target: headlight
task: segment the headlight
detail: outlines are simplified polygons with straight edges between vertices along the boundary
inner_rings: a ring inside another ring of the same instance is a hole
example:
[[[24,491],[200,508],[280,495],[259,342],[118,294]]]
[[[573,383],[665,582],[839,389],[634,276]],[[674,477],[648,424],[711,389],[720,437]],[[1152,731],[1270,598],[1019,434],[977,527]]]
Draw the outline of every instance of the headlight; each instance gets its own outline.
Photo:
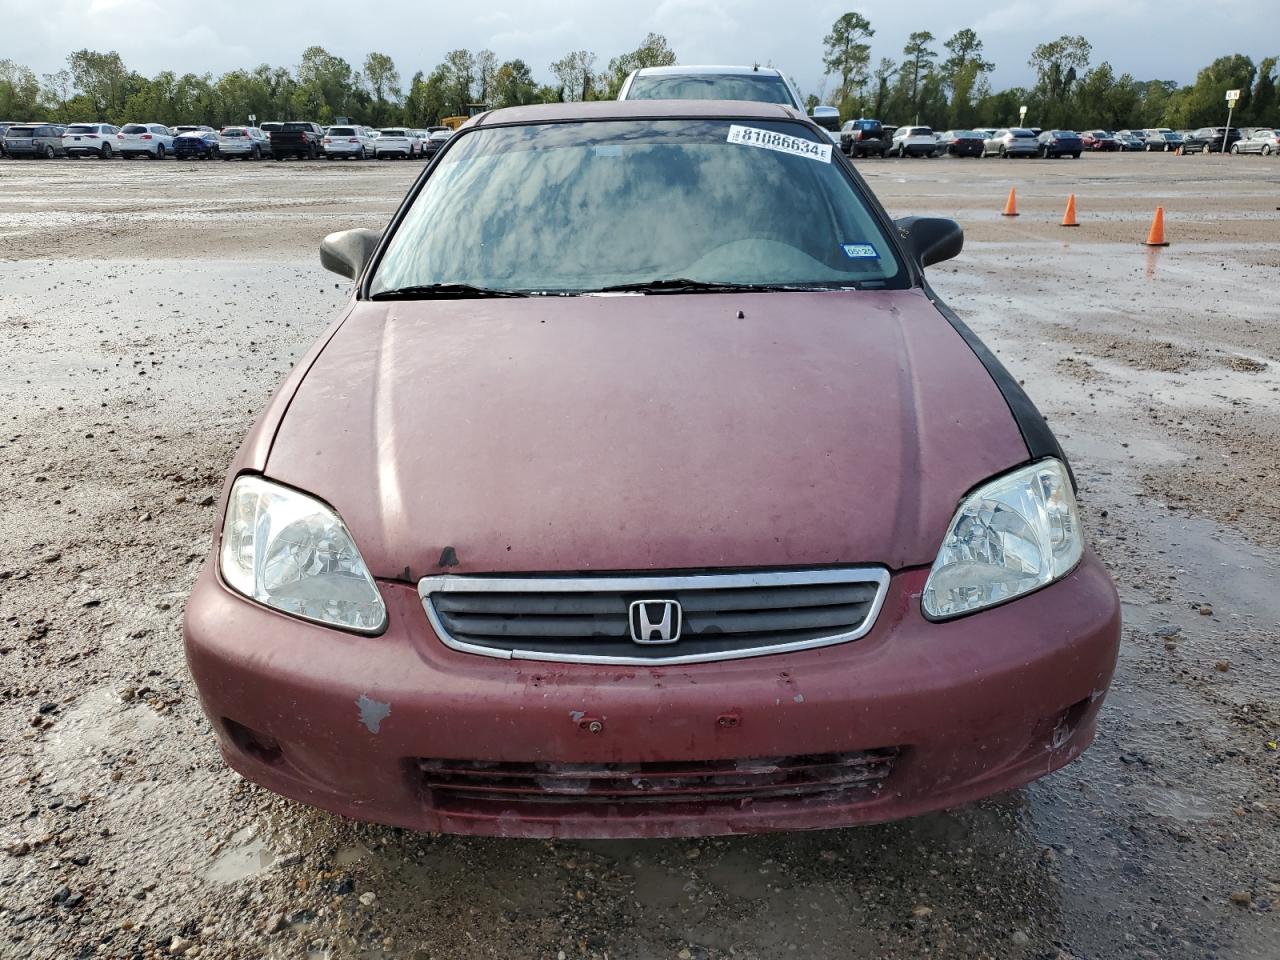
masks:
[[[1006,601],[1045,586],[1072,571],[1082,555],[1083,540],[1069,474],[1060,460],[1048,459],[996,479],[978,489],[963,502],[952,521],[923,591],[923,611],[931,619],[946,619]]]
[[[369,633],[379,632],[386,623],[386,610],[378,590],[350,534],[337,514],[318,500],[258,477],[242,476],[233,485],[224,522],[220,560],[221,575],[229,586],[256,602],[297,617],[345,629]]]

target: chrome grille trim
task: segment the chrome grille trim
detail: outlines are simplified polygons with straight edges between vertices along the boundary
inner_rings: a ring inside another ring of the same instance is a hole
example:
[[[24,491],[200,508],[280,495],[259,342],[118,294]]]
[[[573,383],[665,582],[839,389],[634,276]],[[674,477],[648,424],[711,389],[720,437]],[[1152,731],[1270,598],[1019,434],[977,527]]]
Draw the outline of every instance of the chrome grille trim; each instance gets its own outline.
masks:
[[[889,571],[883,567],[863,566],[827,569],[688,575],[650,575],[557,577],[532,575],[522,577],[449,575],[423,577],[418,584],[420,600],[435,633],[445,645],[456,651],[507,660],[616,665],[672,665],[751,658],[831,646],[860,639],[873,629],[885,600],[890,579]],[[656,595],[677,591],[726,590],[754,588],[837,585],[874,584],[876,588],[872,603],[856,629],[815,638],[747,648],[689,655],[679,654],[679,642],[665,648],[671,655],[639,657],[551,652],[519,648],[501,649],[460,640],[450,634],[431,598],[436,594],[463,593],[493,593],[522,594],[620,592]]]

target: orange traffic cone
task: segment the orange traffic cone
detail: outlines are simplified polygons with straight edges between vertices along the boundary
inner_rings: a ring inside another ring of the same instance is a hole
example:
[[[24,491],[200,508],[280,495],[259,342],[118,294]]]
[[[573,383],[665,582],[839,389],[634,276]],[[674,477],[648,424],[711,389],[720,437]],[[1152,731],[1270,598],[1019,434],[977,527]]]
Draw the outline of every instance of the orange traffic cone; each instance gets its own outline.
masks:
[[[1166,247],[1170,244],[1165,240],[1164,227],[1164,212],[1163,207],[1157,207],[1145,245],[1152,247]]]
[[[1014,217],[1019,216],[1016,206],[1016,189],[1011,187],[1008,197],[1007,202],[1002,215],[1006,217]]]
[[[1066,227],[1075,227],[1079,226],[1076,215],[1076,199],[1074,194],[1070,194],[1068,200],[1067,206],[1061,226]]]

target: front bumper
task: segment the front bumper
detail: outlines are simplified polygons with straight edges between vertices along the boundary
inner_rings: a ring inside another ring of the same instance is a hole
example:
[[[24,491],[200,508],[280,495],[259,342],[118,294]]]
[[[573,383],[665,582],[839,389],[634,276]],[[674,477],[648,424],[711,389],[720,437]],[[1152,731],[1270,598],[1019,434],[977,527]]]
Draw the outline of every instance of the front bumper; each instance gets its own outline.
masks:
[[[209,565],[200,577],[185,612],[184,633],[188,663],[226,762],[243,776],[278,793],[346,816],[425,831],[528,837],[672,837],[824,828],[890,820],[962,804],[1033,781],[1072,760],[1088,746],[1117,655],[1121,615],[1113,584],[1092,552],[1061,582],[1005,606],[940,625],[925,622],[918,607],[927,569],[894,574],[878,621],[868,636],[848,644],[797,653],[677,667],[616,667],[497,660],[451,651],[433,635],[413,584],[382,582],[390,625],[379,637],[360,637],[305,623],[258,607],[229,592]],[[500,803],[438,793],[424,781],[422,757],[482,769],[492,766],[559,769],[567,765],[689,765],[886,750],[897,755],[890,773],[871,791],[749,800],[674,794],[616,806],[560,795],[555,803],[532,802],[527,794]]]

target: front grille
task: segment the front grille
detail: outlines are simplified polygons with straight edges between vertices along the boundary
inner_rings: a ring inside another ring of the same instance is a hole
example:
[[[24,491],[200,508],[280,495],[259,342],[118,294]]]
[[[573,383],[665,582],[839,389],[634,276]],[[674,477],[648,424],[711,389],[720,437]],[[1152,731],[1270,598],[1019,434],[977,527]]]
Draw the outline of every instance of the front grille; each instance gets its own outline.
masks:
[[[423,578],[418,587],[426,612],[442,641],[455,649],[502,658],[553,661],[621,663],[680,663],[763,655],[846,642],[864,636],[872,627],[888,586],[888,572],[878,568],[677,576],[522,577],[518,578],[447,576]],[[649,634],[650,643],[633,638],[633,603],[678,604],[679,635],[665,643],[662,634]]]
[[[495,804],[501,807],[571,805],[653,809],[662,805],[712,804],[742,807],[780,801],[814,800],[847,802],[874,798],[891,772],[899,752],[898,747],[872,750],[766,758],[695,761],[586,764],[534,762],[500,762],[419,758],[416,762],[420,783],[433,807],[458,808]]]

